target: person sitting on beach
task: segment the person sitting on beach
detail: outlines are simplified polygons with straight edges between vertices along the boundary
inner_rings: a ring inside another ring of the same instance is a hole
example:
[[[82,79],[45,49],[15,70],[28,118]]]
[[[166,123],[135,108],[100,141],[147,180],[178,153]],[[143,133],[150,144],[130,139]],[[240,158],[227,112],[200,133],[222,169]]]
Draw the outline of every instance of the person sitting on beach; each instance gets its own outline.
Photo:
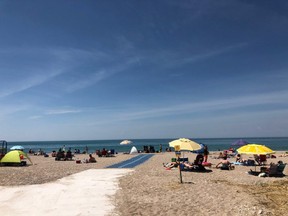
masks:
[[[254,160],[260,165],[260,159],[259,155],[255,154],[252,156],[254,156]]]
[[[254,160],[259,164],[257,165],[261,165],[265,164],[267,159],[266,160],[266,155],[259,155],[255,154],[254,156]]]
[[[177,162],[171,162],[169,163],[163,163],[163,166],[166,168],[170,169],[176,167],[178,167],[179,163]]]
[[[71,150],[69,149],[66,154],[65,156],[66,160],[72,160],[73,156]]]
[[[65,152],[61,150],[63,149],[61,148],[60,148],[56,155],[55,160],[59,160],[57,161],[61,160],[65,160]]]
[[[216,165],[216,168],[220,168],[222,170],[229,170],[234,169],[234,165],[233,167],[230,162],[227,160],[227,156],[224,156],[222,160]]]
[[[229,151],[234,152],[235,152],[235,149],[231,147],[230,146]]]
[[[40,148],[36,154],[37,156],[42,155],[44,155],[44,153],[41,148]]]
[[[195,165],[199,165],[197,166],[202,165],[204,158],[205,157],[201,154],[199,154],[195,157],[197,158],[195,159],[193,164]]]
[[[223,152],[220,152],[218,156],[218,159],[223,159],[224,155],[223,156]]]
[[[195,169],[200,170],[205,170],[205,167],[203,165],[204,160],[204,156],[202,154],[198,154],[196,157],[196,159],[195,159],[193,164]]]
[[[197,170],[202,171],[200,170],[205,170],[205,168],[202,164],[204,160],[204,156],[202,154],[198,154],[196,157],[196,158],[192,164],[187,163],[183,163],[183,165],[189,169],[193,170]]]
[[[241,163],[245,162],[244,161],[241,156],[240,154],[237,154],[236,158],[236,162]]]
[[[88,162],[91,163],[96,163],[97,162],[95,158],[95,157],[92,156],[92,154],[89,154],[89,158]]]
[[[101,152],[101,155],[104,157],[108,156],[107,155],[107,151],[104,147]]]
[[[279,155],[279,157],[287,157],[288,156],[288,152],[284,152],[286,153]]]
[[[29,149],[29,154],[34,154],[35,152],[31,149]]]
[[[51,155],[52,157],[56,157],[57,154],[55,150],[53,150]]]

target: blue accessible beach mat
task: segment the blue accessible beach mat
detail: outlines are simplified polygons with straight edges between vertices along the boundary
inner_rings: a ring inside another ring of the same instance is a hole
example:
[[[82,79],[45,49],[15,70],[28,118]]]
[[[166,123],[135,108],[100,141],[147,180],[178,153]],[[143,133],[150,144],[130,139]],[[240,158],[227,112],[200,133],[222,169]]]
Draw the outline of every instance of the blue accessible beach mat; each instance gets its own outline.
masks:
[[[153,154],[143,154],[139,155],[135,157],[131,158],[127,160],[110,166],[106,167],[107,168],[133,168],[143,163],[149,159],[153,156],[155,155]]]

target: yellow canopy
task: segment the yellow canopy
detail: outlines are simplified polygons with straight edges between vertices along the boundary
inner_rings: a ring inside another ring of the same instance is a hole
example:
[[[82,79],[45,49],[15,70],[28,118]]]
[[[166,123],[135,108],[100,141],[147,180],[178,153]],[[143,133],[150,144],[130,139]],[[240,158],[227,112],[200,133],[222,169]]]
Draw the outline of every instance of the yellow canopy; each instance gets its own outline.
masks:
[[[201,145],[191,140],[185,138],[181,138],[170,142],[169,145],[171,147],[175,148],[175,146],[180,146],[180,151],[192,151],[201,149]]]
[[[263,155],[272,154],[276,152],[272,150],[264,145],[258,144],[248,144],[246,145],[245,145],[237,149],[237,152],[241,154],[256,154]]]

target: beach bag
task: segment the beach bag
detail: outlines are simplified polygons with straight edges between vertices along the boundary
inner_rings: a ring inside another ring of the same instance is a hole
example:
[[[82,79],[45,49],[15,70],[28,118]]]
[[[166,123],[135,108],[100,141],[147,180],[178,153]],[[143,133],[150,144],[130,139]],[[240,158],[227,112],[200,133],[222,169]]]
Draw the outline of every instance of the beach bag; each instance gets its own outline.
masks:
[[[176,162],[177,159],[175,158],[171,158],[171,162]]]

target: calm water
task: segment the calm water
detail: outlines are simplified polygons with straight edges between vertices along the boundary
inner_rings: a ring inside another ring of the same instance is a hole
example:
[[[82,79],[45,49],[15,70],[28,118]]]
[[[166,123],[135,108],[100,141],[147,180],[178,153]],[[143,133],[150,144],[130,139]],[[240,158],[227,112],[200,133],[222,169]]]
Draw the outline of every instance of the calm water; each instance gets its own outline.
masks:
[[[155,150],[159,150],[160,143],[162,145],[163,151],[169,147],[169,142],[176,139],[133,139],[133,144],[127,145],[120,145],[121,140],[89,140],[85,141],[81,140],[67,141],[50,141],[12,142],[8,142],[8,149],[16,145],[20,145],[24,147],[26,152],[30,149],[37,151],[40,149],[48,153],[54,150],[57,151],[61,147],[65,145],[66,149],[71,148],[73,152],[75,149],[80,149],[81,152],[85,150],[87,145],[89,152],[95,152],[95,150],[104,148],[108,149],[115,149],[116,152],[126,152],[130,151],[131,147],[134,146],[139,150],[143,150],[143,146],[154,146]],[[242,138],[250,143],[263,144],[274,150],[288,151],[288,137],[274,137],[272,138]],[[191,139],[199,143],[202,143],[207,145],[210,151],[224,150],[230,147],[232,143],[238,140],[240,138],[211,138],[207,139]]]

